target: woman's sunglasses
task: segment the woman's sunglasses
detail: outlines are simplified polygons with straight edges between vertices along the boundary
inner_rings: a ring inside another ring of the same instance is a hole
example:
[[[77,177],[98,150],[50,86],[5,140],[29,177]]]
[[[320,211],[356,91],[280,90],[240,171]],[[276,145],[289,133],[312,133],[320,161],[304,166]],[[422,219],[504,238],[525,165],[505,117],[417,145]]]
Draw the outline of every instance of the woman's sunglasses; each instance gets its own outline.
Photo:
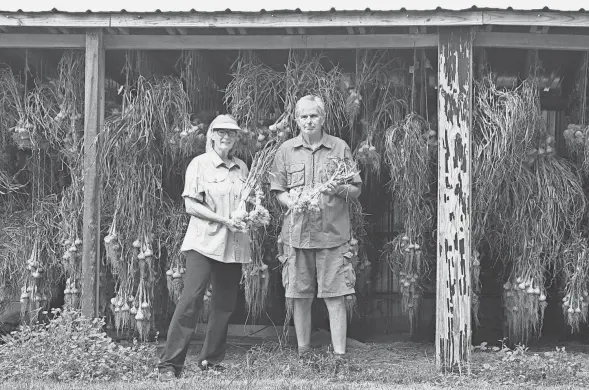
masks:
[[[218,129],[213,130],[221,137],[227,136],[227,137],[231,138],[235,138],[237,135],[237,131],[234,130]]]

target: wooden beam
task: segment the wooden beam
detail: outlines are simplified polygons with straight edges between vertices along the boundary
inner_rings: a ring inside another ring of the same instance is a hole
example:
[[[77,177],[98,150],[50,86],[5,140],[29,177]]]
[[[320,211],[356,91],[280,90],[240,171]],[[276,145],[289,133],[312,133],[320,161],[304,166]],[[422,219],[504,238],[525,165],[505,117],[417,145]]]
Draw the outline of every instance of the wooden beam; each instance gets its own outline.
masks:
[[[530,27],[530,33],[543,34],[547,34],[549,30],[550,27],[548,26],[534,26]]]
[[[0,47],[5,48],[52,48],[54,49],[85,48],[85,34],[70,34],[66,35],[62,34],[4,34],[0,36]]]
[[[249,28],[261,27],[270,28],[301,27],[340,27],[349,25],[354,26],[385,26],[389,27],[400,26],[423,25],[437,26],[442,25],[477,25],[482,24],[482,11],[474,11],[457,12],[449,11],[417,11],[405,12],[395,11],[377,12],[352,11],[344,13],[320,12],[288,13],[241,13],[237,12],[227,13],[164,13],[145,14],[131,13],[111,13],[111,26],[116,27],[184,27]]]
[[[459,28],[440,28],[439,35],[438,64],[438,192],[437,249],[436,361],[438,368],[444,371],[462,370],[469,361],[471,344],[471,282],[470,278],[471,244],[471,185],[472,181],[471,158],[472,114],[472,51],[471,28],[461,27]]]
[[[367,34],[365,35],[264,35],[242,35],[220,36],[213,35],[201,36],[194,35],[180,36],[156,35],[127,35],[105,36],[104,41],[107,49],[185,50],[192,49],[211,49],[228,50],[251,49],[329,49],[364,48],[393,48],[436,47],[438,43],[438,34],[417,35],[401,34],[383,34],[373,35]]]
[[[481,31],[475,34],[474,45],[480,47],[512,48],[533,49],[560,50],[584,51],[589,50],[589,36],[583,35],[547,34],[525,33],[510,33],[488,32]]]
[[[589,13],[585,12],[544,12],[522,11],[482,11],[483,18],[482,22],[485,24],[523,26],[540,26],[563,27],[589,27]]]
[[[82,314],[88,318],[98,317],[98,297],[100,261],[100,180],[98,166],[98,151],[99,133],[104,121],[105,54],[103,43],[103,33],[101,29],[88,29],[86,35],[85,84],[84,163],[83,167],[84,193],[83,228],[82,271]]]
[[[76,27],[80,28],[93,27],[110,27],[111,13],[62,13],[46,12],[20,13],[0,12],[0,26],[29,27]]]
[[[339,14],[335,18],[332,12],[284,13],[268,14],[250,13],[134,13],[58,13],[50,12],[28,13],[18,13],[0,12],[0,26],[29,27],[76,27],[80,28],[93,27],[215,27],[219,28],[234,27],[250,28],[255,27],[283,28],[288,27],[339,27],[347,25],[366,26],[409,26],[414,25],[439,26],[480,25],[484,24],[524,26],[589,27],[589,13],[577,12],[483,11],[413,11],[409,12],[393,11],[370,12],[353,11]]]

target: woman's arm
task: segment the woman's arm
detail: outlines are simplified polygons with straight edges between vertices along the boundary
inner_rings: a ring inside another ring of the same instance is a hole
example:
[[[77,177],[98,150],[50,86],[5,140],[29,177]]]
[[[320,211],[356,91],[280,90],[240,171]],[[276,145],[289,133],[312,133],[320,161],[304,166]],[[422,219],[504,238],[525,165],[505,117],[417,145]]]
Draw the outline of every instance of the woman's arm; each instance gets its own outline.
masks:
[[[194,199],[189,197],[185,197],[185,207],[186,211],[189,215],[194,216],[201,219],[218,223],[222,224],[226,226],[233,232],[239,230],[239,227],[237,226],[229,219],[221,216],[208,208],[201,203]]]
[[[288,192],[286,191],[282,191],[277,194],[276,197],[280,204],[290,209],[292,207],[292,203],[293,203]]]

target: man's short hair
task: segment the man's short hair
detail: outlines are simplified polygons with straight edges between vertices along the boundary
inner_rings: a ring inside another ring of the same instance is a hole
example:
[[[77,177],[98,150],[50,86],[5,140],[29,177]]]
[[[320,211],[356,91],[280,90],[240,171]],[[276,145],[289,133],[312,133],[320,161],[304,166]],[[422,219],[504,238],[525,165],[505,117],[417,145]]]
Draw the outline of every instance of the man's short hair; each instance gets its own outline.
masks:
[[[299,108],[301,102],[308,101],[313,102],[317,107],[322,117],[325,117],[326,112],[325,109],[325,104],[322,98],[318,96],[314,95],[306,95],[298,100],[295,107],[295,116],[298,116]]]

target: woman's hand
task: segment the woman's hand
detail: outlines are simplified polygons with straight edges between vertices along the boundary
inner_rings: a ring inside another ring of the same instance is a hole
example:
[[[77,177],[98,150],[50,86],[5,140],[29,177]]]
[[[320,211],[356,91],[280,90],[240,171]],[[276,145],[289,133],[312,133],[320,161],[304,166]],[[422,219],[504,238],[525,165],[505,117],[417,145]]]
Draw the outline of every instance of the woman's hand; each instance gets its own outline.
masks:
[[[237,232],[246,232],[247,230],[247,226],[241,222],[228,218],[224,218],[223,217],[222,222],[230,231],[234,233]]]

